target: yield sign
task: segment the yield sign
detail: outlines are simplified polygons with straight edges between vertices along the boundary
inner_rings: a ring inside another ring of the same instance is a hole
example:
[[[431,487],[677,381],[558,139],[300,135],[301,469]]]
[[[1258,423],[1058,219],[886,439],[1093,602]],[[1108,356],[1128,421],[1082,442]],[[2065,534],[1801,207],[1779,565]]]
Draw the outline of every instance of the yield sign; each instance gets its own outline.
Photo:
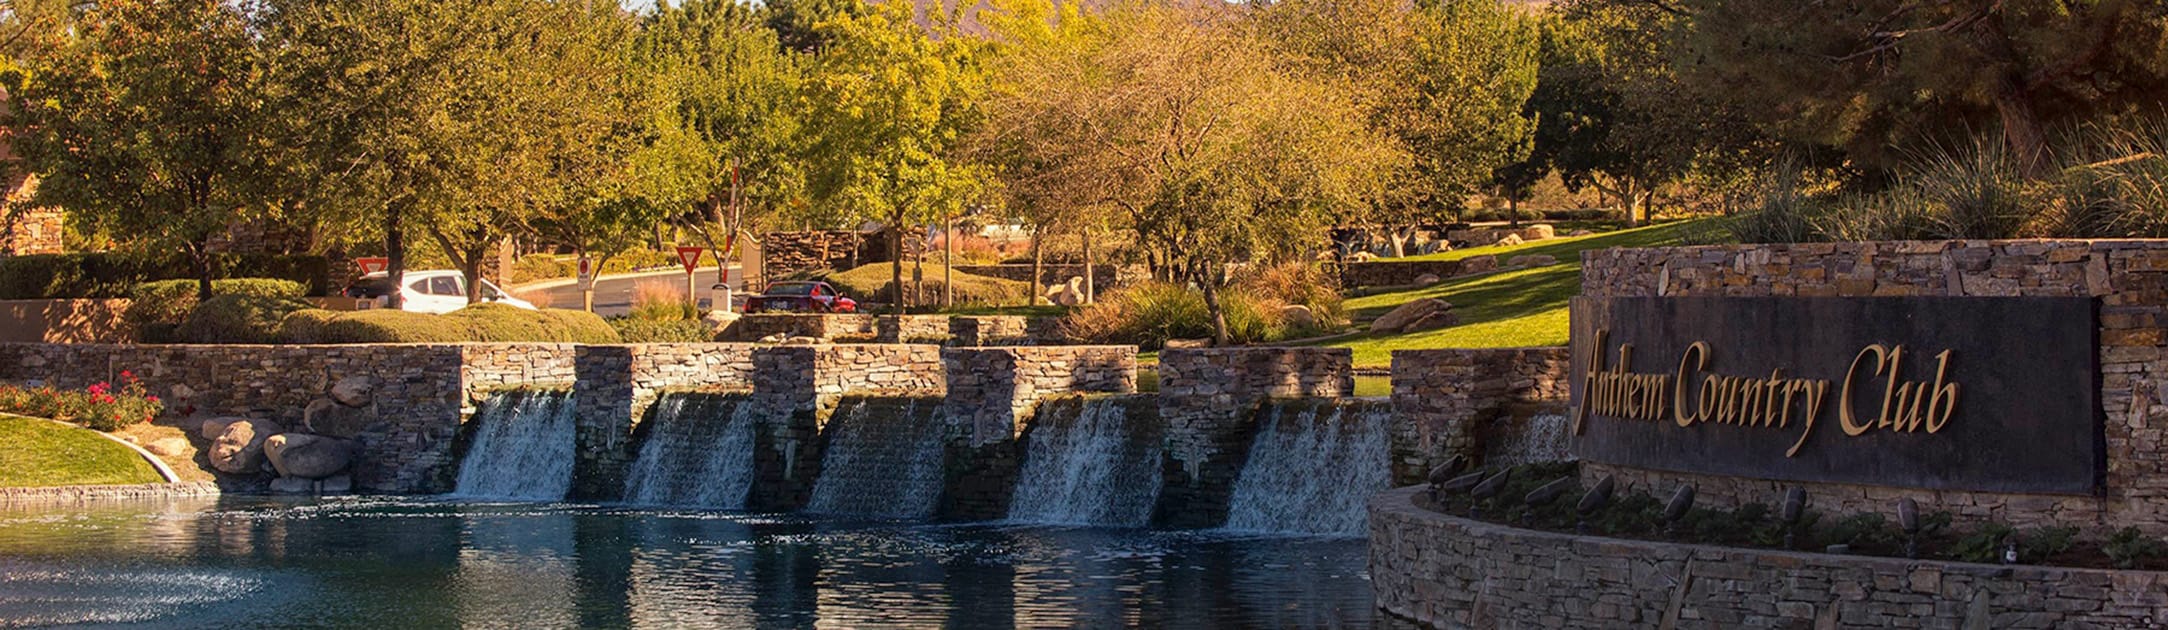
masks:
[[[685,246],[681,246],[676,248],[679,259],[685,268],[688,274],[693,273],[705,250],[701,247]]]
[[[384,271],[388,268],[388,258],[382,257],[361,257],[353,260],[360,268],[364,275],[372,274]]]

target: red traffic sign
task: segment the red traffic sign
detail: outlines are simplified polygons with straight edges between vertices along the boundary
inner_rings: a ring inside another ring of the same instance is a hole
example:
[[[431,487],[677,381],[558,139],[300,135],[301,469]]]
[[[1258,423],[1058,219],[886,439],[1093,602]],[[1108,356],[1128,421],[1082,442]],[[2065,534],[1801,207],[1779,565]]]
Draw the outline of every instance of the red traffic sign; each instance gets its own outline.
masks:
[[[701,247],[680,246],[675,249],[679,259],[685,268],[688,274],[693,273],[696,268],[705,250]]]
[[[388,258],[384,257],[361,257],[353,260],[360,268],[364,275],[372,274],[385,271],[388,267]]]

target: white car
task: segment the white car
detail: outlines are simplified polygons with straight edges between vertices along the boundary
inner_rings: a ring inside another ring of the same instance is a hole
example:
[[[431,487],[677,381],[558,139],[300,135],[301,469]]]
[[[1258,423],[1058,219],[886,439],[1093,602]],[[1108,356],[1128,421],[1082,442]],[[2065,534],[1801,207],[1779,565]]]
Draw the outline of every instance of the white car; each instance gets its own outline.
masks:
[[[462,273],[456,270],[422,270],[404,272],[405,286],[400,288],[402,311],[441,314],[467,307],[466,281]],[[360,277],[342,293],[348,297],[372,300],[375,307],[386,307],[391,290],[388,272],[378,272]],[[514,297],[488,281],[482,279],[480,295],[483,302],[502,304],[532,310],[538,309],[531,303]]]

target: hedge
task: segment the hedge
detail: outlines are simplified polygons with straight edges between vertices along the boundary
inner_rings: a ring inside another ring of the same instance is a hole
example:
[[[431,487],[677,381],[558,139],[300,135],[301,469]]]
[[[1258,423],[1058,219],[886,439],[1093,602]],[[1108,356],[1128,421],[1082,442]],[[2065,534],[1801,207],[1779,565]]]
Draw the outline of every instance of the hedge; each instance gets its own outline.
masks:
[[[146,343],[163,343],[177,341],[176,331],[197,305],[197,280],[161,280],[137,285],[130,294],[131,301],[122,318],[136,331],[138,341]],[[277,279],[244,278],[213,281],[212,288],[214,295],[248,295],[273,298],[298,299],[305,295],[306,287],[296,282]]]
[[[285,343],[308,344],[505,342],[561,342],[594,344],[619,343],[619,335],[601,318],[588,312],[555,309],[531,310],[499,304],[480,304],[442,315],[380,309],[346,312],[312,309],[289,313],[279,325],[277,338]]]
[[[128,297],[136,285],[152,281],[195,278],[194,266],[184,257],[149,258],[113,253],[24,255],[0,259],[0,299],[64,299]],[[330,286],[330,262],[322,256],[262,254],[214,254],[211,268],[215,278],[267,278],[293,281],[304,286],[307,295],[318,296],[329,294]]]
[[[292,313],[310,309],[310,304],[293,299],[252,295],[219,295],[197,305],[174,334],[176,340],[185,343],[212,344],[269,344],[278,342],[283,320]]]

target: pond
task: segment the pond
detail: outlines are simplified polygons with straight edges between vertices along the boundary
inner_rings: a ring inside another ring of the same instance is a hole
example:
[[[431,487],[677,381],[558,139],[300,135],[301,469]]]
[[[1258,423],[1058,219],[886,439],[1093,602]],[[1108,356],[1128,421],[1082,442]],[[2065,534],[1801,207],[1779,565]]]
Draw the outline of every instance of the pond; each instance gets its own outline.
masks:
[[[949,525],[851,521],[807,516],[640,509],[602,505],[486,503],[404,498],[289,499],[232,496],[216,499],[132,502],[0,511],[0,626],[41,626],[71,624],[172,628],[333,627],[1163,627],[1361,628],[1376,623],[1361,539],[1257,536],[1218,532],[1103,529],[994,524]]]

